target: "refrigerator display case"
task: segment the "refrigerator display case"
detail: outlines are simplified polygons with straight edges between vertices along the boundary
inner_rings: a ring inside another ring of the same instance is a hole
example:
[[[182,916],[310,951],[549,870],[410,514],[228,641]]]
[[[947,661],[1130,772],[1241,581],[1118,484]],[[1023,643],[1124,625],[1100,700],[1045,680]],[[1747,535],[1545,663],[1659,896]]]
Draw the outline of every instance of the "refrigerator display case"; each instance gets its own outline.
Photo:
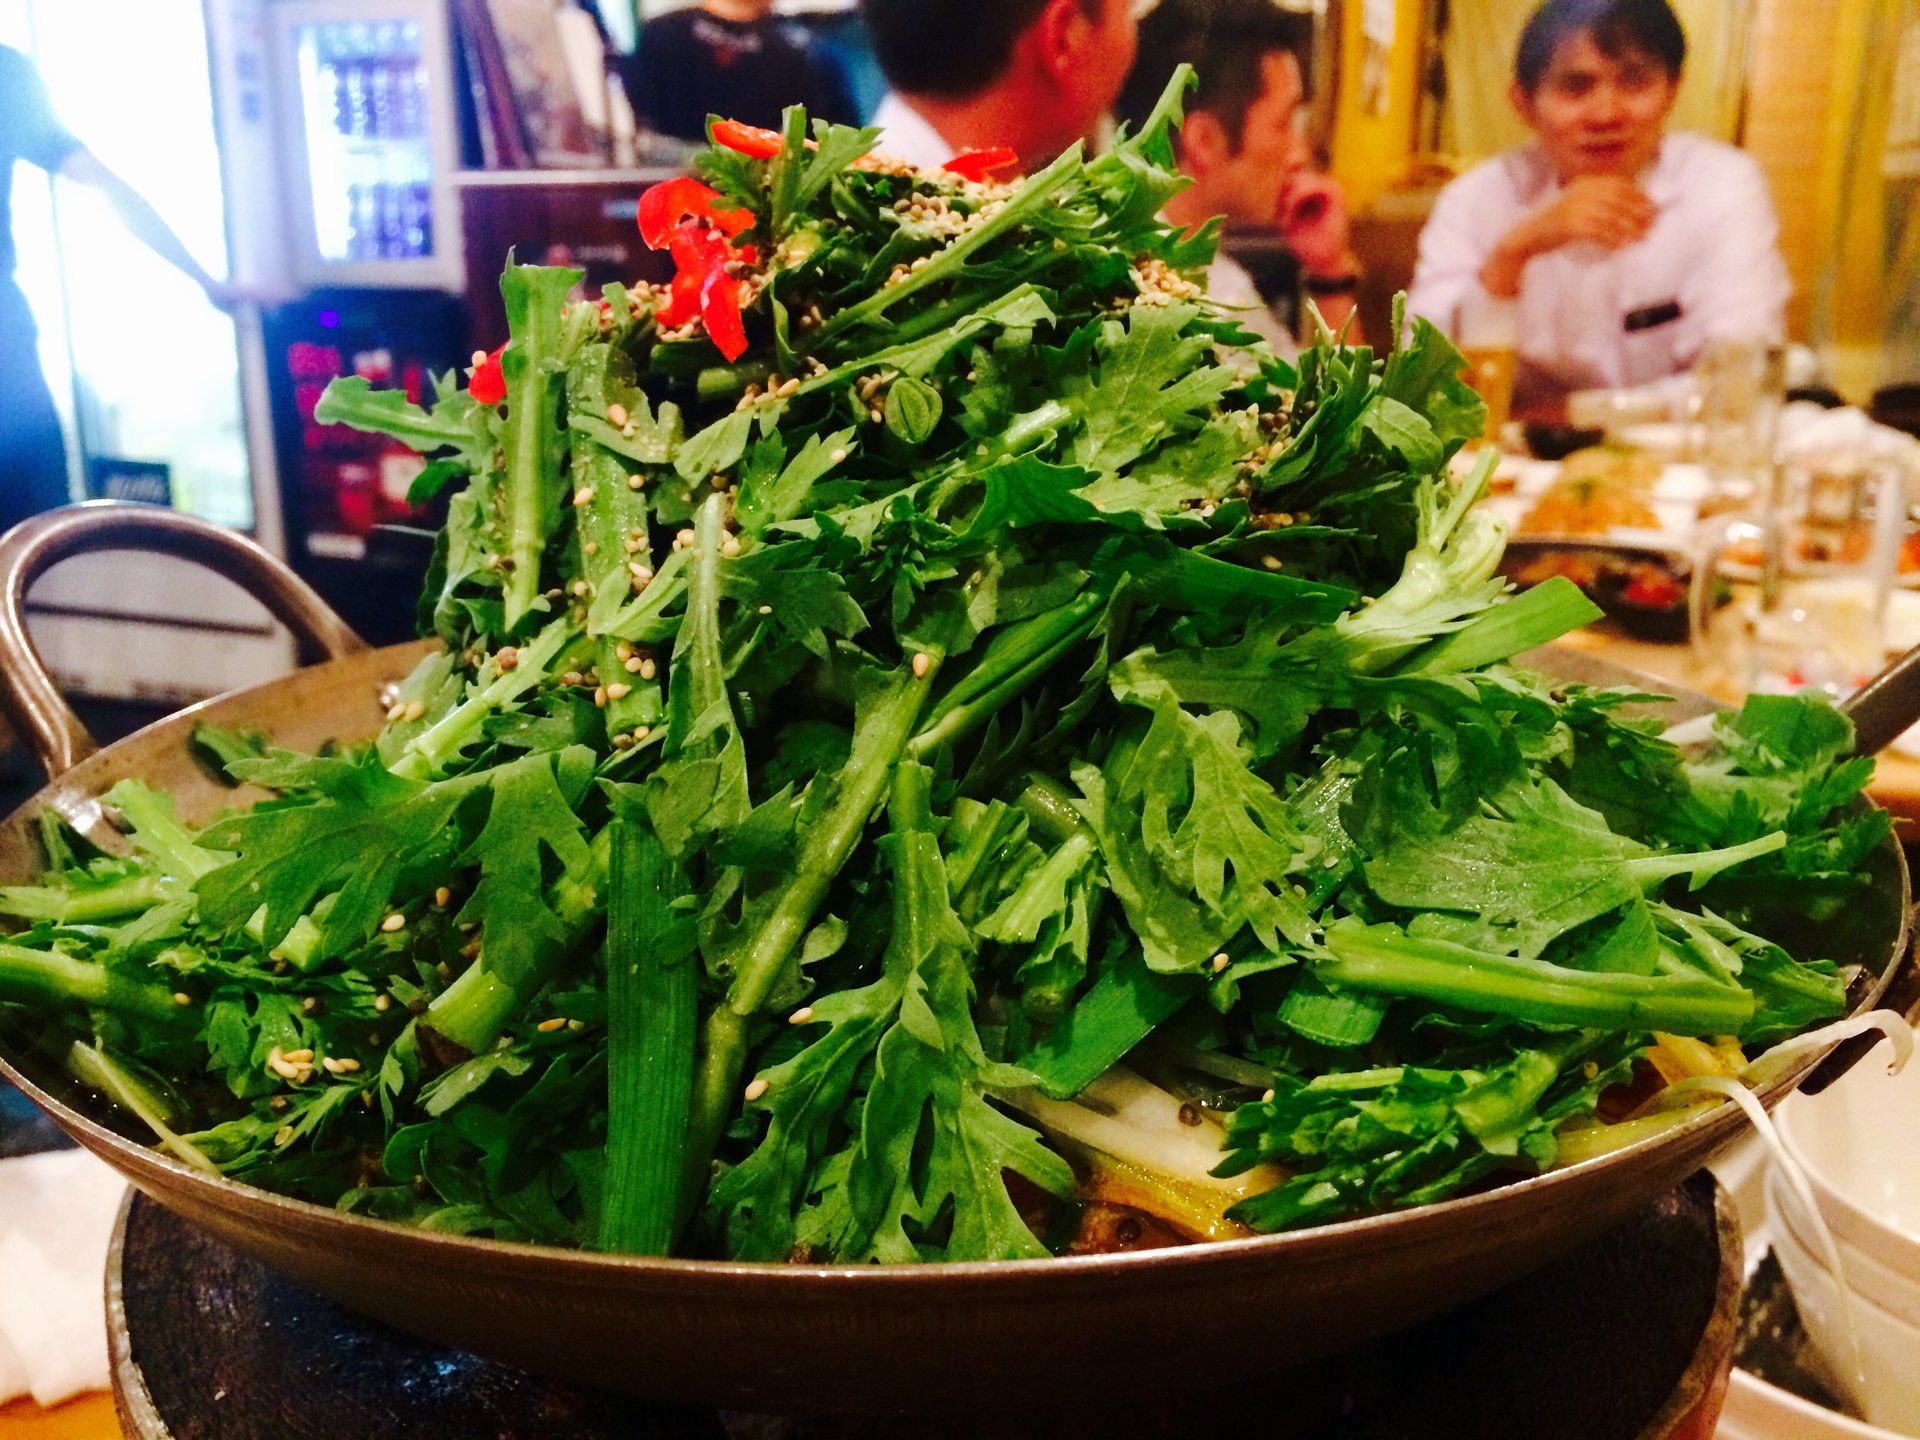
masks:
[[[269,6],[280,152],[293,280],[303,289],[357,287],[459,290],[463,281],[451,179],[458,155],[452,63],[445,6],[423,0],[279,0]]]

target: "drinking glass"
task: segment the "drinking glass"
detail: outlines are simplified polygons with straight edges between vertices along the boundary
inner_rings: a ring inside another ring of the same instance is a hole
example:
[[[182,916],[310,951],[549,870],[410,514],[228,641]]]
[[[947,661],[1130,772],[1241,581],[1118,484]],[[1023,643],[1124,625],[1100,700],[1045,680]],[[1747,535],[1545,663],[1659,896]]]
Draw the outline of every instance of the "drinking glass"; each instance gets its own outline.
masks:
[[[1767,503],[1760,490],[1774,474],[1773,462],[1785,389],[1786,348],[1765,342],[1723,340],[1710,343],[1696,367],[1694,393],[1689,408],[1699,432],[1698,450],[1709,480],[1709,494],[1702,510],[1710,515]]]
[[[1518,303],[1477,293],[1464,299],[1456,317],[1455,338],[1465,362],[1461,378],[1476,391],[1486,406],[1486,419],[1481,438],[1484,443],[1497,445],[1509,418],[1518,351]]]
[[[1906,529],[1905,476],[1900,464],[1854,452],[1834,451],[1794,457],[1765,478],[1766,502],[1748,511],[1720,516],[1702,525],[1695,559],[1690,608],[1693,644],[1728,690],[1782,693],[1815,687],[1841,698],[1881,669],[1885,660],[1884,615]],[[1716,614],[1716,602],[1731,580],[1731,601]]]

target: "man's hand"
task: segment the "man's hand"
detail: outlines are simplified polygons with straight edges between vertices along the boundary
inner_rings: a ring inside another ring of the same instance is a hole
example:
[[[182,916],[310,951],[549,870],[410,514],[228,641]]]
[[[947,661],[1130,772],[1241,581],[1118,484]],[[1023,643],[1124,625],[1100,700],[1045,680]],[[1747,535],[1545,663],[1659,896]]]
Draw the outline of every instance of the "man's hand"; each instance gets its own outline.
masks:
[[[1568,183],[1557,198],[1514,227],[1497,246],[1480,273],[1481,287],[1497,298],[1517,297],[1524,267],[1532,258],[1581,242],[1596,243],[1613,251],[1643,239],[1657,218],[1657,206],[1636,183],[1618,176],[1583,176]]]
[[[1359,265],[1352,249],[1350,218],[1342,187],[1328,175],[1305,169],[1291,177],[1281,192],[1276,210],[1280,236],[1309,278],[1336,278],[1354,274]]]
[[[1558,198],[1531,217],[1533,254],[1541,254],[1581,241],[1591,241],[1616,250],[1643,239],[1657,216],[1657,207],[1635,182],[1619,177],[1594,175],[1577,178],[1565,187]]]

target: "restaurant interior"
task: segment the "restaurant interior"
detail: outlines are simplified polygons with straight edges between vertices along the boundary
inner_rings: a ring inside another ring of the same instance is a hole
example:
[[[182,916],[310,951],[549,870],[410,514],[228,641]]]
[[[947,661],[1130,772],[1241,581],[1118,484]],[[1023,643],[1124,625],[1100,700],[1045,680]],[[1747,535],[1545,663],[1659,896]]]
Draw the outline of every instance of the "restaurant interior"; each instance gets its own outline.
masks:
[[[1920,795],[1920,0],[335,0],[0,0],[0,485],[0,1256],[0,1439],[382,1435],[853,1437],[1192,1434],[1242,1420],[1284,1437],[1920,1437],[1920,1068],[1903,1069],[1920,1003],[1908,880]]]

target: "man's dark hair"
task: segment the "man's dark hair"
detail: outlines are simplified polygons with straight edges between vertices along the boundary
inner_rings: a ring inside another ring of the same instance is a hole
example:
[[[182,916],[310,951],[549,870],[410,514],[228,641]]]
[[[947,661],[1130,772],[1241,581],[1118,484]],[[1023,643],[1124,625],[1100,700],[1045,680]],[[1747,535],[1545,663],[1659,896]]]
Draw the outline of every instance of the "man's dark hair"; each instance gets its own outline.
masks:
[[[1192,65],[1198,77],[1198,88],[1188,96],[1188,109],[1207,111],[1223,123],[1236,149],[1242,142],[1247,111],[1265,92],[1264,60],[1279,50],[1293,53],[1306,71],[1313,38],[1313,19],[1304,13],[1280,8],[1273,0],[1163,0],[1141,20],[1137,60],[1118,101],[1117,114],[1135,128],[1148,117],[1180,62]]]
[[[1514,75],[1521,88],[1530,95],[1539,87],[1560,45],[1588,33],[1604,56],[1616,60],[1633,51],[1645,52],[1659,61],[1673,79],[1679,80],[1687,49],[1683,28],[1667,0],[1545,0],[1527,21],[1517,46]]]
[[[890,85],[900,92],[962,99],[986,89],[1008,68],[1018,36],[1037,20],[1050,0],[861,0],[860,7],[876,58]],[[1097,18],[1104,4],[1125,4],[1128,0],[1079,0],[1082,9]]]

